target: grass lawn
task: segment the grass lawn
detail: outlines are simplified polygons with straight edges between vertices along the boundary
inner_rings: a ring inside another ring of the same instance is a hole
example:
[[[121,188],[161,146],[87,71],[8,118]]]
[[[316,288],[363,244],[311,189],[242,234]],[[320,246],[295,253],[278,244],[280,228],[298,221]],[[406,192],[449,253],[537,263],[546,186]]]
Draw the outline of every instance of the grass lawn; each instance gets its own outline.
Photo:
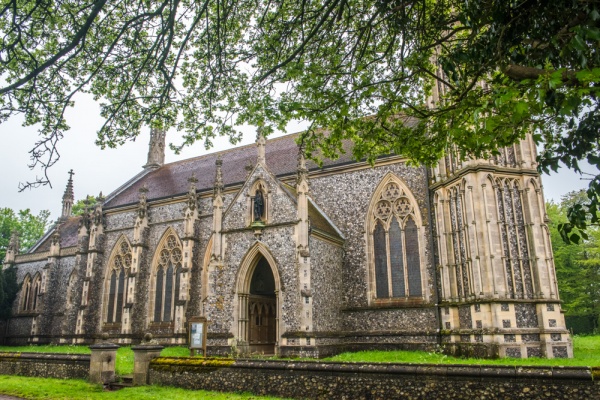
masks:
[[[532,365],[545,366],[600,366],[600,335],[593,336],[573,336],[574,359],[556,359],[534,358],[521,359],[507,358],[493,360],[472,358],[463,358],[448,356],[440,353],[420,351],[368,351],[347,353],[343,353],[336,356],[324,359],[330,361],[357,362],[378,362],[411,363],[456,364],[470,364],[530,366]]]
[[[81,380],[66,380],[47,378],[36,378],[0,375],[0,393],[31,399],[128,399],[155,399],[159,400],[166,399],[180,400],[203,399],[223,400],[232,399],[278,399],[273,397],[263,397],[250,394],[238,394],[187,390],[169,387],[151,386],[128,388],[113,392],[103,392],[101,385],[93,385]]]
[[[47,353],[78,354],[90,354],[90,350],[88,346],[66,345],[33,345],[29,346],[0,346],[0,352],[24,352]],[[116,375],[125,375],[133,373],[134,354],[130,347],[121,347],[117,350],[116,371]],[[189,356],[189,349],[184,347],[167,347],[161,351],[161,356],[178,357],[184,357]]]
[[[117,375],[123,375],[132,374],[134,367],[134,354],[130,347],[120,347],[117,351],[117,355],[116,366],[115,371]],[[170,357],[188,357],[190,354],[189,349],[184,347],[165,347],[161,352],[161,356]],[[2,349],[0,346],[0,351]]]
[[[46,378],[36,378],[0,375],[0,393],[32,399],[118,399],[180,399],[184,400],[197,399],[277,399],[272,397],[262,397],[250,394],[237,394],[187,390],[167,387],[151,386],[129,388],[114,392],[103,392],[101,385],[93,385],[81,380],[66,380]],[[415,351],[369,351],[341,354],[324,360],[347,362],[382,362],[405,363],[462,364],[478,364],[520,366],[528,365],[549,366],[600,366],[600,335],[593,336],[573,336],[574,352],[574,359],[543,359],[539,358],[519,359],[508,358],[495,360],[453,357],[433,352]],[[48,346],[24,346],[18,347],[0,346],[0,352],[45,352],[75,354],[90,354],[88,346]],[[117,353],[117,374],[122,375],[133,373],[133,352],[130,347],[120,347]],[[189,356],[189,349],[182,347],[167,347],[160,354],[164,356],[176,357]]]
[[[536,358],[520,359],[506,358],[493,360],[472,358],[461,358],[449,356],[440,353],[420,351],[366,351],[340,354],[323,360],[328,361],[357,362],[383,362],[406,363],[463,364],[510,365],[568,366],[600,366],[600,335],[594,336],[573,336],[574,354],[574,359],[554,359]],[[0,346],[0,352],[42,352],[76,354],[89,354],[91,350],[86,346],[59,345],[61,346],[45,345],[43,346],[21,346],[17,347],[5,346]],[[133,352],[130,347],[120,347],[117,352],[116,372],[119,376],[133,373]],[[167,347],[162,350],[161,355],[171,357],[185,357],[190,355],[187,347]]]

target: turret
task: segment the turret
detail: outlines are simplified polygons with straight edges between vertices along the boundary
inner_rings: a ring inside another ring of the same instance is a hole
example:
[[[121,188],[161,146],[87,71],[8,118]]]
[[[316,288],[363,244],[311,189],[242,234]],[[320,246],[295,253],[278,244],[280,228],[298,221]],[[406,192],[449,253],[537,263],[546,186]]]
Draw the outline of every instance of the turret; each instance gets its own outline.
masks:
[[[16,255],[19,253],[19,236],[17,231],[12,231],[10,240],[5,254],[4,265],[6,266],[14,263]]]
[[[62,207],[62,211],[60,219],[61,222],[67,220],[72,214],[72,209],[74,201],[73,181],[72,177],[74,174],[72,168],[69,172],[69,177],[67,185],[63,196]]]
[[[164,164],[165,154],[165,131],[161,129],[153,128],[151,130],[148,156],[146,165],[144,165],[143,169],[155,169],[159,168]]]

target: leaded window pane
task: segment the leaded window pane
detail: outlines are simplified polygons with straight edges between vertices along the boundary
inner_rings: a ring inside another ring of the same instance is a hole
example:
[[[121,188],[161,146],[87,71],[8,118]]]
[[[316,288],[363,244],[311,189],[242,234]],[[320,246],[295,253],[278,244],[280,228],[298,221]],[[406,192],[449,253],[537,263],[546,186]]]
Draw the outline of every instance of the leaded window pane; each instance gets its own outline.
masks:
[[[31,285],[29,281],[28,281],[25,286],[24,303],[23,307],[25,310],[29,310],[29,305],[30,293]]]
[[[392,289],[393,297],[405,297],[406,295],[404,277],[403,252],[401,233],[399,224],[396,218],[394,218],[390,226],[389,234],[390,261],[391,267]]]
[[[378,298],[382,298],[389,297],[389,295],[387,265],[387,259],[386,242],[385,231],[381,223],[377,223],[373,236],[374,248],[375,267],[376,289],[376,294]]]
[[[116,297],[116,303],[115,322],[120,323],[122,318],[123,299],[124,295],[125,273],[122,269],[119,274],[117,294]]]
[[[39,291],[39,283],[37,280],[34,284],[33,300],[32,311],[35,311],[37,307],[37,303]]]
[[[155,307],[154,310],[154,322],[161,322],[162,301],[163,289],[163,271],[160,267],[157,272],[156,281]]]
[[[177,267],[175,277],[175,293],[174,300],[176,303],[179,299],[180,291],[181,271],[181,266]]]
[[[422,296],[422,287],[421,278],[420,261],[418,237],[418,229],[413,219],[409,218],[406,223],[405,233],[406,237],[406,255],[408,275],[409,295],[412,296]]]
[[[111,275],[110,282],[109,294],[108,303],[108,307],[107,322],[110,323],[114,322],[114,306],[116,291],[116,282],[117,280],[116,275],[116,271],[113,270]]]
[[[164,308],[163,321],[167,322],[171,321],[171,317],[173,288],[173,267],[171,263],[166,272],[165,292],[164,301]]]

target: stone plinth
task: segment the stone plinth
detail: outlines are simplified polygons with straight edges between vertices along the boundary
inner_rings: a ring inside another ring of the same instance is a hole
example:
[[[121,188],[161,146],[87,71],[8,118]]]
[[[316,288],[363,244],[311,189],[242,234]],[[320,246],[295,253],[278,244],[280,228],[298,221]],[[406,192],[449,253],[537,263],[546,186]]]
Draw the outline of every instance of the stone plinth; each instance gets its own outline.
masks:
[[[104,384],[114,382],[115,380],[115,373],[116,353],[119,346],[113,343],[107,342],[101,343],[89,346],[91,352],[89,381],[93,383],[100,383]]]
[[[134,364],[133,383],[135,386],[146,385],[149,383],[149,365],[151,360],[160,356],[160,353],[164,346],[153,344],[142,344],[137,346],[133,346],[132,349],[134,353]]]

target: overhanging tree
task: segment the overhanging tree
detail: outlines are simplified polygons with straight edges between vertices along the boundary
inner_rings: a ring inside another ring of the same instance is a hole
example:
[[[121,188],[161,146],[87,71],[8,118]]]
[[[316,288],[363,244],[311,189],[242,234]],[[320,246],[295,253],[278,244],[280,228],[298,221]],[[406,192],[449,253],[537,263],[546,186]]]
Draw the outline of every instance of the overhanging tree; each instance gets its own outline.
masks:
[[[311,126],[300,138],[309,153],[331,156],[340,151],[342,139],[354,141],[353,156],[373,160],[379,155],[393,152],[406,155],[418,163],[433,163],[455,144],[463,157],[483,157],[531,132],[543,149],[539,158],[541,170],[557,169],[560,163],[579,171],[581,159],[599,167],[599,119],[597,94],[600,77],[598,46],[600,39],[598,0],[527,1],[405,0],[318,0],[314,1],[218,0],[84,1],[80,0],[30,1],[2,0],[0,10],[0,94],[0,119],[23,112],[26,124],[40,124],[40,140],[31,152],[33,164],[45,169],[58,160],[56,145],[67,128],[64,113],[78,92],[90,92],[100,103],[106,122],[98,133],[98,145],[113,147],[137,136],[143,124],[160,124],[166,128],[175,127],[183,134],[175,149],[202,139],[208,147],[216,135],[228,135],[233,143],[241,137],[237,126],[246,123],[263,127],[264,133],[283,128],[291,119],[310,120]],[[596,174],[590,182],[588,202],[570,213],[570,223],[563,226],[563,238],[578,240],[577,230],[598,222],[600,179]],[[48,183],[47,177],[24,185]],[[435,102],[430,102],[432,92],[440,93]]]

